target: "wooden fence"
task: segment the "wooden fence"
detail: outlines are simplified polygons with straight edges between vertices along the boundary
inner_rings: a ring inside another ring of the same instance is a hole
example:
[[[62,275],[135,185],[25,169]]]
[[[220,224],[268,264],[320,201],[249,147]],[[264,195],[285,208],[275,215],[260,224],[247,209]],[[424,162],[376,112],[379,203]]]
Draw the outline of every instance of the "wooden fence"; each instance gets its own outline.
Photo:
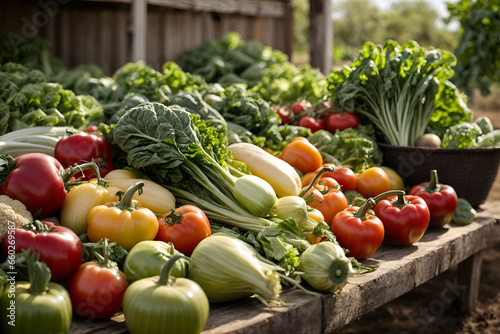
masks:
[[[69,69],[80,64],[98,64],[108,76],[127,62],[141,59],[158,68],[167,61],[178,61],[178,57],[184,50],[201,45],[204,41],[218,39],[231,31],[238,32],[244,40],[255,40],[292,55],[292,21],[293,9],[290,0],[165,0],[100,0],[82,1],[60,0],[20,0],[16,1],[0,0],[0,29],[17,34],[21,38],[37,35],[45,38],[53,45],[55,55],[61,58]]]

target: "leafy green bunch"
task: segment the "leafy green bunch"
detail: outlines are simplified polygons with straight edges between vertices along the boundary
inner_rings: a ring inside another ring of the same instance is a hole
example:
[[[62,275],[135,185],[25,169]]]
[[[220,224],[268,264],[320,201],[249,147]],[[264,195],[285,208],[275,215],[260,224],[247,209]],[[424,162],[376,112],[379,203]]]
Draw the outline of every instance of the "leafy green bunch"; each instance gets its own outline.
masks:
[[[471,116],[464,104],[463,97],[457,91],[448,89],[452,84],[448,81],[454,74],[453,67],[457,61],[452,53],[432,47],[428,49],[422,47],[415,41],[411,40],[401,45],[394,41],[389,40],[382,45],[377,45],[371,42],[366,42],[359,52],[359,57],[352,64],[341,69],[332,71],[327,78],[329,92],[332,96],[333,104],[347,111],[355,112],[374,125],[381,135],[381,140],[394,145],[412,146],[420,135],[424,134],[442,96],[446,98],[446,105],[440,104],[439,109],[440,116],[434,119],[435,127],[439,127],[440,122],[447,116],[448,111],[453,111],[459,119]]]
[[[58,83],[47,82],[45,75],[40,70],[31,70],[18,63],[6,63],[0,66],[0,135],[13,131],[34,126],[71,126],[78,129],[85,127],[92,120],[100,117],[103,112],[102,106],[92,95],[77,95],[72,91],[64,89],[62,85]]]

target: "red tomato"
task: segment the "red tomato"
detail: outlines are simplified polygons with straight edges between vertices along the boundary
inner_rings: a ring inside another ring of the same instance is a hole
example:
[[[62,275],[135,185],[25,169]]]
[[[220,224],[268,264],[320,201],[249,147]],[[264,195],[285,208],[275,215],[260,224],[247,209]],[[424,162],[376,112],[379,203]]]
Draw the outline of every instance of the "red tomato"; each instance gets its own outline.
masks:
[[[356,191],[357,191],[366,198],[373,197],[384,192],[391,190],[391,184],[389,178],[387,174],[382,168],[378,167],[372,167],[367,169],[357,176],[356,185]]]
[[[349,128],[356,128],[360,124],[360,120],[358,116],[353,113],[346,112],[342,113],[334,113],[328,116],[326,123],[326,129],[334,134],[337,130],[341,131]]]
[[[332,107],[333,107],[331,103],[328,101],[323,101],[316,106],[315,105],[314,111],[315,109],[315,114],[319,116],[322,120],[326,122],[327,118],[333,113]]]
[[[291,110],[284,107],[274,106],[271,107],[276,111],[276,112],[281,119],[282,124],[287,124],[289,125],[293,123],[292,119],[293,117]]]
[[[317,148],[306,139],[308,138],[300,137],[296,137],[289,143],[285,147],[282,151],[279,157],[283,160],[287,162],[292,166],[297,169],[303,174],[314,171],[322,166],[323,160],[321,154]]]
[[[369,209],[369,206],[364,208],[363,207],[351,206],[338,213],[334,218],[331,224],[331,229],[333,233],[342,247],[350,251],[345,255],[351,256],[359,260],[367,258],[374,254],[383,242],[384,236],[384,226],[381,220],[374,215],[368,213],[364,209]]]
[[[199,242],[211,235],[211,229],[209,221],[207,217],[203,211],[194,205],[184,205],[174,210],[176,211],[159,219],[159,230],[154,240],[160,240],[166,242],[172,242],[176,250],[188,256],[190,255]]]
[[[337,213],[343,210],[348,207],[347,200],[343,192],[337,189],[330,189],[327,193],[323,194],[324,187],[317,183],[313,188],[307,191],[303,196],[305,199],[308,194],[312,192],[313,197],[311,199],[307,204],[312,208],[319,210],[323,214],[325,223],[331,225],[333,219]]]
[[[326,177],[331,177],[335,179],[342,187],[342,191],[355,190],[356,186],[357,177],[355,173],[350,168],[346,167],[337,167],[332,163],[324,163],[323,166],[330,165],[334,167],[333,171],[326,172],[322,175]],[[320,167],[316,172],[317,172],[322,168]]]
[[[122,303],[123,295],[128,285],[127,279],[124,273],[119,270],[116,266],[109,267],[105,265],[101,265],[93,260],[82,264],[75,272],[66,283],[66,288],[71,298],[73,310],[76,314],[90,318],[111,318],[120,308]]]
[[[82,261],[83,248],[78,236],[70,228],[47,221],[42,222],[38,221],[22,227],[15,228],[4,234],[1,245],[2,249],[2,257],[6,258],[9,253],[13,250],[18,253],[25,249],[31,248],[32,253],[36,252],[40,254],[40,261],[46,263],[52,273],[51,280],[55,282],[63,282],[79,267]]]
[[[309,116],[305,116],[299,119],[298,125],[304,127],[309,128],[313,133],[319,130],[323,130],[325,127],[324,121],[320,119],[317,119],[313,117]]]
[[[294,114],[300,114],[309,109],[312,109],[312,103],[306,100],[302,100],[300,101],[293,102],[290,108]]]
[[[0,193],[21,201],[32,214],[34,218],[41,219],[55,215],[60,209],[67,195],[64,182],[61,176],[64,171],[59,161],[50,155],[39,153],[29,153],[18,156],[14,160],[15,164],[7,164],[4,171],[9,173],[0,189]],[[11,168],[8,172],[7,165]]]
[[[88,133],[97,133],[98,131],[98,127],[95,125],[90,125],[86,127],[81,131]]]
[[[375,213],[383,223],[385,231],[384,243],[390,245],[396,245],[401,246],[410,245],[420,240],[426,231],[429,224],[430,216],[429,210],[425,201],[420,196],[404,195],[391,196],[379,201],[373,209]]]
[[[458,200],[456,192],[451,186],[444,184],[438,182],[437,170],[431,170],[431,177],[429,182],[423,182],[410,188],[409,194],[422,197],[429,209],[430,213],[430,217],[429,228],[440,228],[451,222],[453,216],[458,204]]]

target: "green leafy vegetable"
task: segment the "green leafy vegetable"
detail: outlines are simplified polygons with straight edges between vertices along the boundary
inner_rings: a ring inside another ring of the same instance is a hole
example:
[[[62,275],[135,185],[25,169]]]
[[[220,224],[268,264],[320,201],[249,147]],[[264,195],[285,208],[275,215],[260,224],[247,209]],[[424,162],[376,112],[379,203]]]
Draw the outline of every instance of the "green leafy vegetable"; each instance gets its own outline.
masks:
[[[477,140],[482,133],[480,128],[477,124],[473,123],[464,122],[455,125],[447,129],[443,136],[442,147],[447,148],[471,148],[477,146]]]
[[[12,63],[7,63],[0,66],[0,118],[2,122],[0,126],[0,135],[12,131],[35,126],[71,126],[79,130],[87,125],[94,119],[100,118],[103,113],[102,105],[91,95],[77,95],[72,91],[64,89],[61,84],[48,82],[43,74],[37,70],[30,70],[20,64]]]
[[[328,77],[328,87],[333,99],[333,104],[347,111],[355,112],[361,115],[374,125],[383,135],[381,140],[395,145],[412,146],[420,135],[424,134],[433,113],[436,108],[435,102],[439,100],[441,91],[449,92],[441,88],[454,74],[452,67],[456,61],[454,55],[449,52],[434,48],[425,49],[416,42],[412,40],[400,45],[394,41],[390,40],[381,45],[377,45],[371,42],[364,43],[357,60],[340,70],[332,71]],[[454,105],[461,103],[459,95],[456,99],[451,99],[446,109],[461,108]]]

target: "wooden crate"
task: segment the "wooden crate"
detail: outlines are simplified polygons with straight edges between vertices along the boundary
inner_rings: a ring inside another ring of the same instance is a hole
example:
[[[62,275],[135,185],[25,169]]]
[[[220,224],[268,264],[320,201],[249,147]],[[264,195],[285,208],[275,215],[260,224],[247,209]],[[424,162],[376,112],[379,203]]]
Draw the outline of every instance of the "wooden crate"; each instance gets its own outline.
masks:
[[[167,61],[178,61],[178,57],[184,50],[201,45],[204,41],[219,39],[229,32],[238,31],[244,40],[255,40],[292,55],[292,10],[291,0],[250,0],[246,1],[232,0],[101,0],[81,1],[59,0],[22,0],[14,1],[0,0],[0,29],[17,34],[21,38],[37,35],[46,38],[54,47],[54,54],[63,59],[65,65],[70,68],[80,64],[97,63],[108,76],[128,61],[144,60],[157,68]]]

